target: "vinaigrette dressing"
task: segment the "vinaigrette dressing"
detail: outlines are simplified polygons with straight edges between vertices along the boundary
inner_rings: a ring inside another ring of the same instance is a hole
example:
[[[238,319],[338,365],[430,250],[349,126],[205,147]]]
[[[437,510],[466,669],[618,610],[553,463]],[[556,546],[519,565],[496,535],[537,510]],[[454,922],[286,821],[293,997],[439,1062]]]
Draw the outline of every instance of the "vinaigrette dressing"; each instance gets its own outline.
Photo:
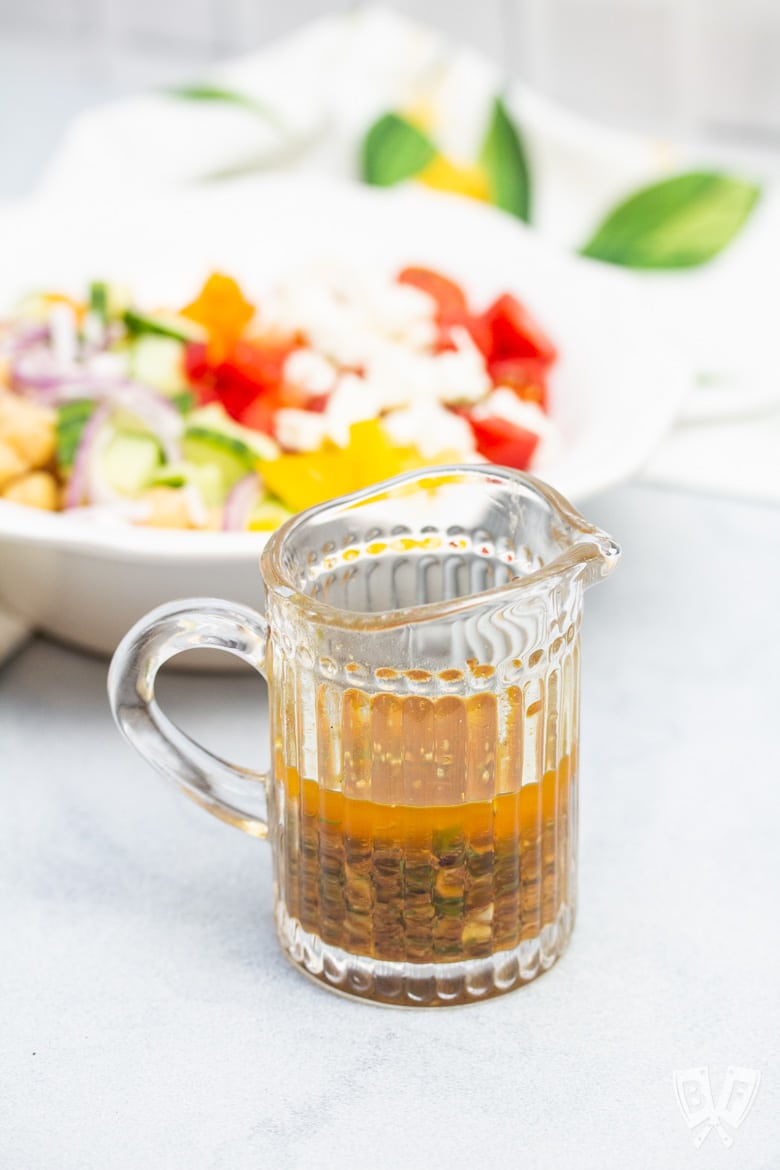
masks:
[[[533,747],[534,766],[546,747],[535,731],[544,705],[537,699],[525,707],[523,689],[430,699],[414,695],[369,694],[352,687],[342,695],[340,735],[334,734],[332,693],[322,685],[318,705],[319,781],[302,775],[277,755],[276,785],[283,836],[280,842],[279,879],[288,914],[326,944],[375,959],[418,963],[451,962],[483,957],[536,937],[573,899],[571,880],[575,827],[575,749],[529,779],[524,776],[524,745]]]

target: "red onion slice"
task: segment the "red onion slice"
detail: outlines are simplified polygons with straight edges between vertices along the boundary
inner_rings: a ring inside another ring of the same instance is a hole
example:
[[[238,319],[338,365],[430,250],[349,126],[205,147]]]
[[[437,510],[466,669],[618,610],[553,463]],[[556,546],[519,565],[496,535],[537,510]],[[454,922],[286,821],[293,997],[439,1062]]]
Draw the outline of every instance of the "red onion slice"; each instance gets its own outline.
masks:
[[[99,396],[113,405],[123,409],[139,418],[159,441],[168,462],[177,462],[181,457],[181,447],[180,442],[184,429],[184,421],[180,412],[172,402],[162,395],[141,384],[125,381],[116,384],[104,386]]]
[[[75,383],[89,383],[90,379],[85,377],[77,368],[63,369],[62,365],[56,362],[48,346],[33,345],[22,350],[13,356],[10,369],[13,388],[22,394],[49,402],[57,402],[64,388]]]
[[[259,477],[253,472],[238,481],[231,490],[224,504],[223,517],[223,531],[242,531],[246,529],[249,517],[258,499],[261,488]]]
[[[181,458],[180,441],[184,426],[180,412],[168,398],[145,385],[128,380],[119,370],[108,372],[95,363],[95,368],[90,368],[90,363],[64,365],[58,362],[49,348],[38,345],[19,354],[11,363],[12,385],[18,392],[42,405],[53,405],[78,398],[91,398],[108,403],[135,415],[159,441],[167,460],[173,462]],[[104,359],[108,354],[98,354],[97,358]]]
[[[107,509],[126,520],[143,519],[148,509],[146,502],[126,498],[112,488],[106,479],[102,464],[103,453],[115,434],[113,428],[109,425],[112,411],[107,403],[99,405],[84,427],[75,455],[71,476],[65,493],[64,508],[68,510],[84,506]]]
[[[66,509],[75,508],[87,503],[96,502],[89,499],[90,471],[96,444],[101,433],[110,416],[110,408],[106,405],[102,405],[97,408],[84,426],[75,454],[70,478],[65,492],[64,505]]]
[[[37,346],[49,340],[49,326],[45,323],[29,321],[19,323],[10,328],[7,333],[3,334],[0,340],[0,349],[8,355],[15,356],[32,347]]]

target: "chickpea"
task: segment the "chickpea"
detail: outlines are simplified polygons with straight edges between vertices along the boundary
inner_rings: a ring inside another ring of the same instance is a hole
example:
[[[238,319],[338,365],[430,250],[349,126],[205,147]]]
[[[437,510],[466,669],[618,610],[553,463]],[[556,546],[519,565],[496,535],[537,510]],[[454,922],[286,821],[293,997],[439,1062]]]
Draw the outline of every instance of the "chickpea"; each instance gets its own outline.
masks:
[[[4,490],[7,486],[28,470],[28,466],[13,447],[3,437],[0,432],[0,492]]]
[[[148,489],[142,497],[150,511],[139,521],[140,525],[164,528],[173,528],[219,530],[222,526],[222,508],[214,507],[205,509],[202,521],[195,518],[186,492],[178,488],[162,486]]]
[[[150,489],[144,493],[143,500],[149,507],[149,514],[140,522],[146,526],[164,528],[189,528],[193,527],[187,500],[185,495],[180,489],[161,486]]]
[[[18,478],[4,489],[3,498],[12,502],[44,510],[54,511],[58,509],[59,495],[57,482],[49,472],[43,471],[33,471]]]
[[[0,392],[0,437],[15,450],[28,468],[33,469],[46,466],[54,455],[56,444],[55,413],[49,409],[27,401],[9,392]]]

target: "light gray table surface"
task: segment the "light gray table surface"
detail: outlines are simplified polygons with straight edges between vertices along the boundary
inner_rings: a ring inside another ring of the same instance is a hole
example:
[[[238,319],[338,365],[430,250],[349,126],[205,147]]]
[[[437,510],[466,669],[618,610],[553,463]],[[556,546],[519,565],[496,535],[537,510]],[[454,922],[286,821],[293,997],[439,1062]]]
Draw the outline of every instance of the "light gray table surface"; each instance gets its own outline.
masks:
[[[0,1165],[6,1170],[304,1170],[398,1170],[431,1166],[661,1170],[775,1170],[780,1164],[780,684],[778,680],[780,512],[764,507],[630,485],[592,500],[585,511],[624,543],[624,561],[612,579],[587,595],[584,648],[580,908],[573,944],[555,969],[521,991],[471,1008],[399,1012],[341,999],[305,980],[281,958],[272,928],[270,857],[267,847],[208,817],[153,774],[114,730],[105,698],[106,662],[36,639],[0,671]],[[178,675],[161,678],[162,701],[209,744],[250,765],[264,762],[265,699],[255,677]],[[673,1071],[707,1067],[716,1101],[729,1065],[761,1072],[756,1102],[727,1150],[714,1129],[696,1150],[673,1092]]]

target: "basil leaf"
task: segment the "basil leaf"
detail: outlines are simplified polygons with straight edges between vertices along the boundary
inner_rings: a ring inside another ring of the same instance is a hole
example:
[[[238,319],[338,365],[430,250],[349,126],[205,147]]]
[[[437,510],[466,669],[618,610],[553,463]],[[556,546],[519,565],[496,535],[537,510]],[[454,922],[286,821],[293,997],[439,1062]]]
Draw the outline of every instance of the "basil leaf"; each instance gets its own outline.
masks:
[[[362,177],[367,183],[380,186],[390,186],[414,176],[424,169],[436,156],[436,148],[425,134],[406,119],[395,113],[389,113],[380,117],[369,129],[363,141],[361,165]]]
[[[640,269],[687,268],[703,264],[718,254],[738,233],[753,209],[761,193],[758,186],[730,176],[713,172],[693,172],[678,175],[642,189],[617,206],[607,217],[590,240],[581,250],[582,255],[618,265]]]
[[[491,200],[496,206],[528,223],[531,217],[531,179],[528,161],[521,133],[511,117],[503,100],[498,96],[494,102],[488,127],[481,151],[480,162],[486,173],[491,193]]]

